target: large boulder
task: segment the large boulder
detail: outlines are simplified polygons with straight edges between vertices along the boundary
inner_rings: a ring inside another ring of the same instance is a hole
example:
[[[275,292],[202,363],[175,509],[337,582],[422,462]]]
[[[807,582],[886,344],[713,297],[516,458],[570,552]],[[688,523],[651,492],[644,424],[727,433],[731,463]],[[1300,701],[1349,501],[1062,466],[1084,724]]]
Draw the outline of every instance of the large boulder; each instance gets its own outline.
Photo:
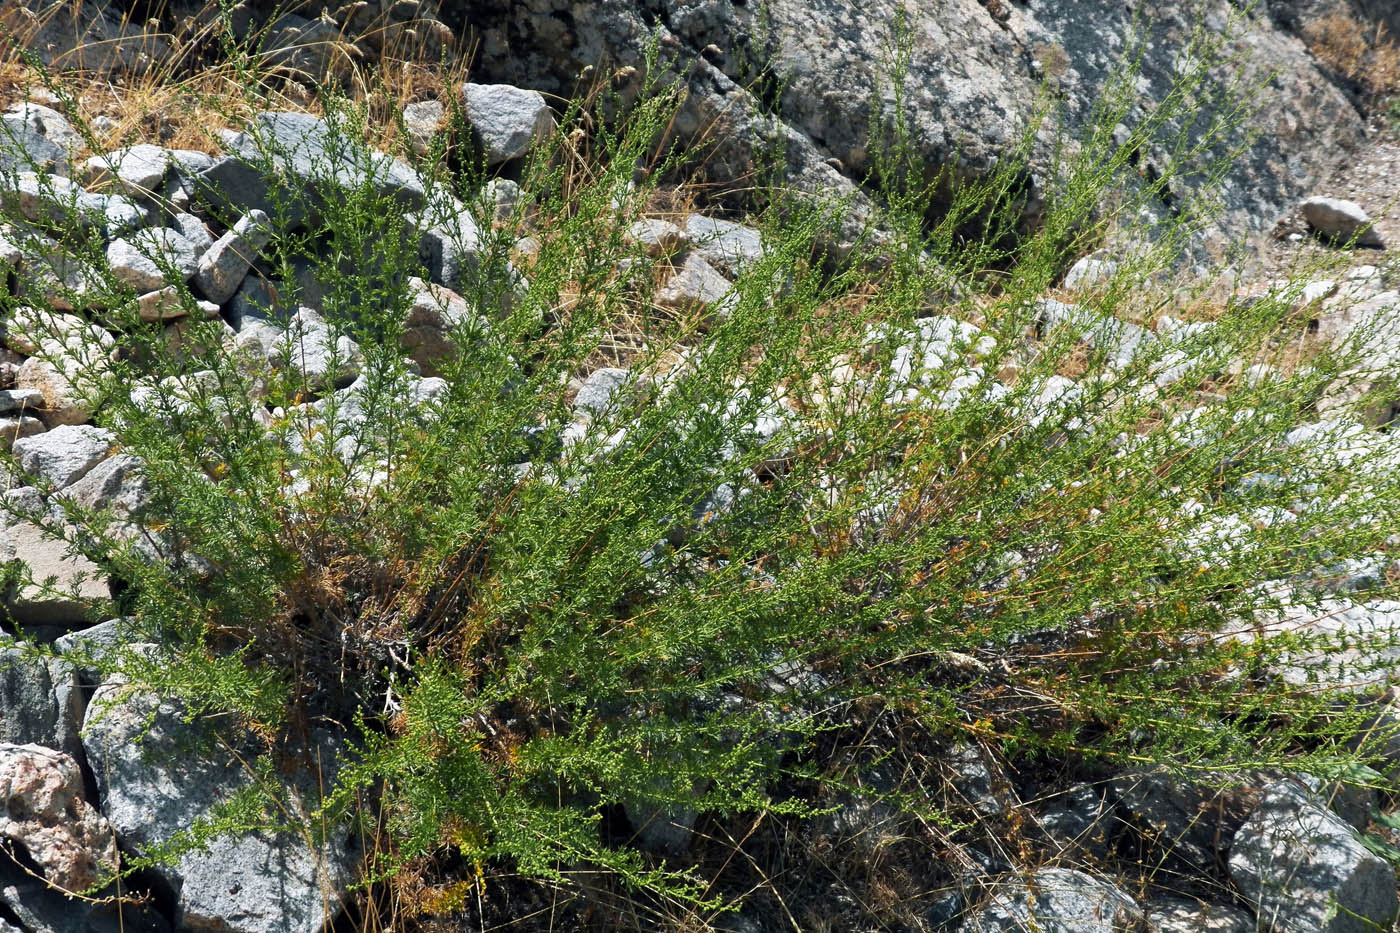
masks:
[[[103,811],[123,844],[141,853],[167,841],[237,793],[249,790],[256,779],[245,766],[250,751],[209,742],[197,723],[187,723],[176,705],[136,691],[114,676],[94,692],[84,728],[84,745],[97,783]],[[347,834],[330,831],[319,845],[320,828],[306,824],[298,831],[224,834],[156,869],[175,892],[176,924],[182,929],[228,933],[320,933],[340,912],[351,869]],[[276,815],[279,823],[298,824],[317,805],[318,775],[332,773],[333,756],[329,743],[316,744],[308,767],[293,770],[278,789],[286,809]]]
[[[1397,900],[1395,872],[1388,863],[1363,846],[1347,823],[1314,800],[1302,787],[1288,780],[1266,786],[1259,802],[1234,838],[1229,863],[1230,873],[1243,896],[1254,906],[1264,926],[1288,933],[1360,933],[1389,928],[1400,907]]]
[[[368,183],[377,194],[391,198],[404,210],[419,210],[427,201],[423,180],[405,163],[371,150],[355,137],[352,125],[338,125],[305,113],[287,112],[264,112],[257,115],[250,130],[230,135],[227,141],[228,156],[218,160],[194,178],[196,194],[212,207],[236,214],[259,209],[274,217],[285,216],[294,225],[320,210],[317,199],[341,197],[344,192]]]
[[[892,48],[908,48],[903,104],[913,152],[927,178],[987,177],[1017,150],[1047,82],[1073,131],[1091,120],[1136,37],[1143,41],[1140,72],[1121,123],[1129,130],[1146,119],[1170,91],[1198,23],[1208,43],[1236,25],[1226,50],[1241,57],[1245,82],[1267,82],[1237,128],[1185,169],[1192,172],[1233,145],[1249,142],[1225,171],[1222,210],[1204,237],[1212,251],[1242,233],[1265,231],[1366,138],[1364,122],[1345,97],[1316,67],[1299,38],[1280,28],[1261,4],[1242,15],[1229,0],[1197,0],[1142,9],[1113,0],[1067,4],[1050,0],[997,4],[975,0],[817,0],[775,0],[766,4],[669,0],[643,6],[623,0],[542,0],[472,9],[472,23],[483,37],[473,69],[479,80],[502,81],[568,96],[584,68],[643,68],[647,37],[656,32],[686,65],[689,95],[674,126],[682,139],[709,138],[705,170],[736,193],[747,186],[763,142],[785,141],[789,181],[799,189],[815,191],[826,170],[836,177],[824,190],[848,194],[872,167],[867,137],[873,88],[891,102]],[[1041,211],[1054,132],[1044,132],[1034,140],[1032,168],[1018,180],[1025,219],[1033,223]],[[1135,154],[1142,179],[1165,171],[1171,159],[1175,123]],[[1207,171],[1143,203],[1154,218],[1165,219],[1212,177]],[[1196,96],[1208,100],[1225,92],[1234,70],[1225,67]],[[640,92],[641,74],[620,82],[623,96]],[[752,81],[755,74],[781,76],[782,93],[768,96],[778,82]],[[896,35],[900,23],[908,24],[907,42]]]

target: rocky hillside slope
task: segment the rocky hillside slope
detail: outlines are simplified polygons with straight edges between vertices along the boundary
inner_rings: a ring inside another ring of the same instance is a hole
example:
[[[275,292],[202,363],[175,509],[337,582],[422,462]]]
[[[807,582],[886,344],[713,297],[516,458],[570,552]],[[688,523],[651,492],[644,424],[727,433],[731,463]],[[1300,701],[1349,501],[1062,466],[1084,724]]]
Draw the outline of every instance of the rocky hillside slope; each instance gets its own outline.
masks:
[[[152,495],[89,383],[93,358],[120,358],[131,334],[110,322],[99,278],[128,286],[139,318],[174,351],[234,358],[258,387],[241,404],[292,448],[367,418],[370,353],[325,319],[333,284],[268,261],[280,199],[260,166],[260,139],[280,143],[279,183],[322,199],[367,182],[401,211],[426,277],[410,279],[404,345],[414,371],[396,390],[403,421],[428,421],[449,387],[446,361],[476,321],[471,280],[494,228],[515,239],[509,291],[527,292],[538,229],[515,228],[522,162],[555,131],[563,106],[591,73],[614,73],[623,98],[641,88],[648,44],[689,57],[688,94],[670,129],[684,145],[709,145],[695,189],[638,217],[625,236],[658,270],[640,286],[650,307],[723,319],[771,246],[745,216],[765,151],[781,142],[786,182],[801,191],[849,197],[856,210],[832,240],[848,244],[874,203],[868,142],[872,98],[902,104],[917,165],[944,186],[929,208],[934,220],[962,181],[988,176],[1015,155],[1037,105],[1061,106],[1071,135],[1091,127],[1122,50],[1144,43],[1124,124],[1147,120],[1170,92],[1194,41],[1229,33],[1242,70],[1219,66],[1197,91],[1208,104],[1238,80],[1263,83],[1237,126],[1180,165],[1172,134],[1199,141],[1208,126],[1166,123],[1133,160],[1138,185],[1173,176],[1135,221],[1160,228],[1199,197],[1219,197],[1221,210],[1192,238],[1191,263],[1213,276],[1244,237],[1256,259],[1231,282],[1232,302],[1287,300],[1321,341],[1397,320],[1400,272],[1388,256],[1398,228],[1379,212],[1396,193],[1392,145],[1369,126],[1353,90],[1320,68],[1302,33],[1334,9],[1320,2],[1260,4],[1244,15],[1224,0],[1189,5],[941,0],[908,6],[907,35],[897,33],[905,3],[491,1],[458,8],[399,0],[271,17],[257,2],[233,8],[237,28],[273,26],[263,51],[294,72],[335,73],[352,45],[361,59],[381,54],[393,26],[437,50],[475,49],[466,75],[445,88],[470,120],[471,144],[496,176],[485,196],[430,215],[435,187],[395,154],[339,150],[325,120],[312,113],[268,110],[189,149],[154,134],[95,152],[59,99],[36,85],[9,88],[0,141],[0,251],[10,303],[0,367],[0,435],[15,457],[1,539],[8,562],[24,561],[34,578],[6,593],[8,623],[47,647],[39,654],[10,642],[0,679],[0,833],[13,857],[0,860],[0,932],[172,930],[260,932],[374,928],[361,891],[362,840],[338,829],[317,844],[295,831],[222,836],[83,898],[72,897],[191,825],[250,783],[251,746],[185,754],[200,733],[174,704],[101,667],[106,654],[145,637],[90,613],[123,584],[35,524],[65,527],[61,500],[116,515],[116,537],[160,561],[184,559],[136,519]],[[1252,771],[1227,789],[1155,768],[1016,770],[989,740],[968,738],[926,750],[939,781],[927,792],[977,833],[930,828],[855,786],[792,838],[769,841],[759,909],[684,919],[726,930],[1356,931],[1389,928],[1398,914],[1390,793],[1274,768]],[[1118,269],[1123,244],[1111,230],[1034,305],[1034,345],[1067,326],[1121,366],[1154,353],[1149,390],[1167,392],[1190,371],[1190,354],[1210,320],[1095,318],[1096,297]],[[3,12],[53,68],[98,68],[82,81],[128,80],[175,51],[208,11],[156,12],[162,32],[139,30],[117,5],[87,5],[70,18]],[[1251,620],[1228,634],[1243,643],[1268,631],[1299,629],[1347,639],[1400,634],[1400,603],[1380,597],[1397,570],[1389,551],[1324,573],[1326,601]],[[449,903],[418,928],[682,928],[591,891],[540,921],[546,894],[522,883],[493,902]],[[938,412],[957,407],[929,371],[957,370],[949,394],[1012,378],[980,367],[993,328],[934,313],[905,335],[892,367],[910,395],[939,384]],[[635,849],[697,866],[747,849],[715,842],[737,824],[644,796],[607,814],[608,831]],[[1328,415],[1354,399],[1328,396],[1286,440],[1324,462],[1365,454],[1395,470],[1394,407]],[[569,388],[564,450],[579,450],[631,395],[657,377],[612,363],[581,370]],[[1393,677],[1345,655],[1314,658],[1301,651],[1270,674],[1322,678],[1376,698],[1371,722],[1384,731],[1400,724],[1386,691]],[[309,810],[344,737],[327,730],[308,735],[299,764],[271,776],[283,798]],[[1043,219],[1058,140],[1048,131],[1032,138],[1014,197],[1023,230]],[[421,152],[450,134],[441,100],[419,99],[395,115]],[[174,425],[208,389],[203,369],[150,389]],[[720,486],[667,536],[682,541],[743,496]],[[1034,402],[1042,418],[1089,389],[1055,374]],[[1304,256],[1343,257],[1345,267],[1285,287],[1286,272]],[[73,218],[101,255],[55,262]],[[291,375],[309,390],[295,405],[273,405],[266,386]],[[221,337],[214,348],[183,346],[193,320],[213,321]],[[754,434],[780,435],[790,413],[776,403],[755,419]],[[1315,504],[1301,496],[1287,515],[1248,513],[1249,523],[1304,521]],[[898,95],[886,80],[901,41],[909,58]],[[1394,338],[1373,348],[1378,372],[1400,361]],[[551,456],[534,450],[512,468],[547,472]],[[1394,746],[1370,763],[1388,775],[1400,758]],[[77,108],[117,123],[95,94]],[[298,437],[276,432],[300,417],[316,426]],[[1254,385],[1272,378],[1267,368],[1232,374]],[[1239,145],[1220,176],[1209,164]]]

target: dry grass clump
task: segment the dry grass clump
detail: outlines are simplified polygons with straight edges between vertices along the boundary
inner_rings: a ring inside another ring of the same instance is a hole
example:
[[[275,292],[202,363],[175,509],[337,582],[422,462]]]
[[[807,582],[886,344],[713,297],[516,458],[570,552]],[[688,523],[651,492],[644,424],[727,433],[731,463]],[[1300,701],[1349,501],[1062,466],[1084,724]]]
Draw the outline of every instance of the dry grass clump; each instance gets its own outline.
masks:
[[[31,6],[0,4],[0,108],[26,99],[53,105],[55,95],[67,99],[69,116],[90,126],[104,151],[138,142],[156,142],[169,148],[218,151],[213,129],[243,125],[256,110],[280,109],[319,113],[323,104],[315,88],[332,87],[351,101],[366,105],[375,137],[366,141],[381,149],[398,147],[403,107],[414,101],[441,100],[450,112],[450,89],[465,81],[469,55],[447,28],[434,21],[339,23],[323,41],[284,45],[281,21],[232,22],[224,19],[216,2],[190,15],[179,15],[162,2],[139,24],[126,15],[104,27],[92,25],[102,19],[90,0],[53,0]],[[281,12],[318,20],[310,3],[291,3]]]
[[[1400,46],[1380,21],[1371,26],[1357,20],[1346,12],[1338,11],[1309,24],[1304,31],[1304,39],[1311,53],[1326,67],[1357,86],[1369,106],[1382,105],[1400,93]]]

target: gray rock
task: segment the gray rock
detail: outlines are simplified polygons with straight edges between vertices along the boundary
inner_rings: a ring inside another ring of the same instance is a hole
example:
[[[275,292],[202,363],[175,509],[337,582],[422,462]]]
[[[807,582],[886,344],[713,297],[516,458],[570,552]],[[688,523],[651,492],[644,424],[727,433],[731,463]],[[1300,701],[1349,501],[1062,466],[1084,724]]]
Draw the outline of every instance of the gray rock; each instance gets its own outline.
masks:
[[[34,132],[60,147],[69,155],[84,146],[83,138],[62,113],[40,103],[24,101],[11,104],[0,119],[6,121],[18,121]],[[0,133],[0,146],[4,136]]]
[[[284,342],[278,349],[281,364],[300,374],[312,391],[348,385],[358,376],[363,358],[357,345],[349,337],[336,334],[323,318],[312,309],[303,307],[291,316]]]
[[[62,490],[60,497],[86,510],[108,509],[120,518],[130,518],[138,514],[150,501],[150,490],[139,459],[129,454],[117,453],[100,461],[85,474]]]
[[[1173,853],[1192,864],[1215,865],[1222,836],[1221,827],[1229,796],[1227,792],[1199,785],[1163,770],[1137,770],[1118,775],[1110,784],[1110,789],[1126,818],[1151,849],[1162,854]]]
[[[1308,224],[1323,237],[1340,242],[1350,241],[1355,237],[1356,245],[1383,249],[1384,245],[1378,232],[1372,227],[1369,215],[1354,201],[1319,196],[1306,199],[1300,206],[1301,213]]]
[[[692,252],[686,255],[679,268],[675,270],[665,284],[656,293],[655,300],[659,305],[679,311],[713,311],[723,316],[728,310],[734,298],[730,282],[699,255]]]
[[[39,418],[28,415],[6,415],[0,417],[0,449],[7,450],[11,449],[14,441],[21,438],[31,437],[48,429]]]
[[[1049,839],[1057,856],[1100,863],[1110,855],[1116,821],[1110,807],[1101,794],[1091,785],[1080,783],[1045,800],[1036,815],[1036,821]]]
[[[1023,933],[1028,930],[1037,930],[1043,933],[1112,933],[1140,929],[1144,922],[1143,911],[1133,899],[1109,881],[1078,871],[1060,868],[1038,870],[1025,879],[1013,878],[994,886],[991,898],[968,917],[960,928],[965,933]]]
[[[1400,663],[1400,600],[1371,600],[1364,602],[1338,598],[1325,600],[1315,609],[1297,605],[1261,613],[1255,621],[1255,629],[1235,636],[1246,640],[1259,633],[1276,635],[1285,632],[1311,636],[1333,642],[1306,647],[1280,657],[1274,671],[1296,685],[1324,684],[1331,688],[1359,693],[1378,692],[1396,680],[1396,665]]]
[[[1001,815],[1019,805],[1009,779],[999,763],[989,752],[972,743],[962,743],[944,751],[941,759],[951,773],[950,786],[952,799],[984,816]]]
[[[444,119],[445,109],[442,103],[436,100],[409,103],[403,110],[404,127],[407,132],[409,145],[412,151],[421,156],[430,153],[432,143]]]
[[[142,74],[154,63],[169,61],[173,51],[168,36],[149,30],[143,18],[96,0],[80,0],[59,16],[53,6],[39,7],[40,14],[17,23],[19,47],[31,52],[50,68],[104,74],[120,71]]]
[[[283,207],[292,226],[297,226],[320,209],[316,199],[341,197],[340,192],[370,182],[377,194],[394,199],[404,211],[420,210],[427,201],[426,189],[417,174],[403,162],[372,150],[313,115],[293,112],[266,112],[258,114],[250,131],[235,134],[226,142],[230,156],[217,160],[196,178],[196,193],[210,205],[241,212],[259,210],[272,216],[283,216]]]
[[[248,787],[253,778],[230,754],[197,748],[199,725],[184,722],[179,709],[111,678],[95,691],[84,727],[84,743],[106,815],[123,843],[139,852],[163,842],[233,794]],[[304,832],[254,833],[216,838],[203,849],[185,852],[172,863],[156,869],[176,892],[176,925],[192,930],[219,930],[228,933],[318,933],[342,911],[344,889],[350,878],[350,854],[345,833],[331,832],[324,845],[311,845],[319,830],[309,825]],[[301,770],[279,787],[289,805],[279,819],[296,823],[316,805],[316,774]],[[312,746],[325,773],[331,773],[329,742]]]
[[[555,126],[553,115],[540,92],[502,84],[489,85],[465,83],[461,92],[464,113],[489,167],[526,155],[534,144],[548,136]]]
[[[98,183],[113,176],[126,192],[145,197],[158,190],[171,164],[170,152],[161,147],[145,143],[113,151],[102,156],[91,156],[84,165],[88,185]]]
[[[103,305],[109,296],[103,271],[80,257],[66,255],[58,248],[35,255],[25,256],[24,275],[20,280],[21,294],[34,305],[62,311],[83,311]]]
[[[42,395],[35,390],[21,389],[0,389],[0,413],[11,413],[22,412],[33,409],[42,403]]]
[[[83,200],[90,196],[76,183],[60,175],[20,170],[17,174],[0,174],[0,205],[16,212],[27,221],[53,226],[63,226],[71,219],[88,226],[92,220],[82,212]]]
[[[579,388],[573,403],[573,408],[596,416],[608,408],[616,392],[628,382],[629,372],[625,369],[610,367],[602,367],[591,373]]]
[[[1147,905],[1148,928],[1158,933],[1256,933],[1257,927],[1253,916],[1240,908],[1219,904],[1208,904],[1189,900],[1172,898],[1153,901]]]
[[[474,283],[482,261],[481,233],[477,223],[468,207],[454,198],[437,201],[428,210],[410,217],[410,221],[419,232],[419,253],[427,268],[432,281],[458,292],[469,290]]]
[[[344,65],[345,52],[341,51],[344,35],[340,27],[328,18],[309,19],[293,13],[287,13],[275,20],[268,28],[261,46],[263,61],[267,66],[286,70],[296,76],[316,81],[324,80],[328,69],[335,65]]]
[[[169,321],[184,317],[190,313],[190,309],[184,300],[177,286],[172,285],[138,296],[136,304],[138,315],[141,320],[150,323]],[[216,310],[218,305],[212,305]]]
[[[1258,804],[1234,838],[1229,863],[1230,873],[1243,896],[1254,905],[1262,923],[1288,933],[1360,933],[1390,926],[1399,908],[1394,869],[1359,843],[1350,827],[1340,818],[1313,801],[1303,789],[1288,780],[1267,786]]]
[[[194,246],[197,256],[202,254],[212,246],[214,240],[203,221],[193,214],[185,213],[176,213],[171,217],[170,226]]]
[[[658,807],[646,801],[628,801],[623,808],[636,834],[637,843],[647,851],[674,854],[684,853],[689,849],[698,812],[692,809],[672,806]]]
[[[661,258],[671,255],[685,246],[687,242],[686,233],[681,228],[670,222],[659,218],[645,217],[634,222],[628,229],[629,239],[643,247],[648,255],[654,258]]]
[[[117,867],[116,838],[106,820],[83,799],[83,778],[77,762],[70,755],[34,744],[0,743],[0,835],[23,846],[49,881],[68,891],[81,892],[111,878]]]
[[[241,215],[257,211],[269,216],[285,217],[291,228],[299,227],[307,221],[309,214],[308,206],[304,198],[274,195],[274,186],[259,167],[236,155],[219,157],[207,168],[197,173],[192,180],[195,198],[216,213],[220,221],[232,223]]]
[[[196,272],[201,254],[197,247],[178,232],[168,228],[155,228],[140,231],[129,238],[116,238],[109,243],[106,252],[107,263],[116,277],[140,292],[152,292],[177,281],[188,281]]]
[[[1117,272],[1118,268],[1117,262],[1086,257],[1076,261],[1064,276],[1063,288],[1073,291],[1089,289],[1107,284]]]
[[[178,150],[167,150],[173,170],[186,177],[193,177],[213,166],[215,158],[204,152],[197,150]]]
[[[102,680],[101,667],[111,661],[123,647],[145,641],[143,633],[136,632],[127,618],[117,618],[108,620],[97,625],[64,634],[54,640],[54,648],[62,655],[64,660],[75,666],[80,679],[86,684],[95,685]],[[74,734],[76,738],[82,725],[81,714],[75,725]],[[81,752],[81,740],[77,746]]]
[[[90,387],[80,374],[85,365],[76,357],[64,356],[60,359],[63,369],[46,359],[31,357],[20,366],[17,375],[17,386],[21,389],[34,391],[40,394],[42,402],[35,412],[48,427],[82,424],[91,419],[95,406]]]
[[[1122,365],[1129,363],[1138,353],[1148,348],[1156,336],[1140,326],[1088,308],[1051,299],[1038,299],[1035,304],[1037,326],[1042,337],[1047,340],[1059,339],[1062,332],[1072,333],[1080,341],[1093,348],[1105,350],[1110,362]]]
[[[194,277],[194,283],[207,299],[217,304],[223,304],[233,295],[251,267],[259,252],[271,239],[270,218],[259,210],[252,210],[241,218],[200,257]]]
[[[276,316],[283,308],[280,285],[260,275],[255,273],[246,276],[226,307],[229,319],[235,328],[241,327],[244,321],[266,321]]]
[[[80,479],[108,455],[114,442],[111,432],[98,427],[63,425],[38,436],[17,440],[12,450],[22,470],[45,485],[57,490],[64,489]]]
[[[711,264],[734,277],[743,273],[748,266],[761,259],[763,255],[762,237],[757,230],[736,223],[691,213],[685,220],[685,233],[691,248]]]
[[[484,80],[524,83],[548,93],[572,95],[582,69],[606,61],[643,70],[646,38],[658,32],[688,94],[673,125],[680,146],[706,139],[705,168],[716,193],[741,202],[765,146],[781,144],[788,183],[797,190],[842,197],[872,168],[867,136],[873,87],[888,95],[891,48],[902,47],[897,25],[908,24],[908,70],[904,100],[911,152],[923,178],[985,178],[1019,147],[1044,82],[1061,102],[1071,139],[1092,119],[1107,87],[1122,74],[1124,52],[1142,42],[1141,66],[1124,128],[1140,126],[1169,93],[1196,23],[1238,23],[1237,47],[1253,51],[1240,79],[1270,83],[1240,129],[1191,161],[1181,185],[1142,206],[1152,217],[1164,220],[1207,181],[1204,164],[1242,140],[1250,142],[1226,167],[1222,208],[1202,239],[1221,243],[1264,230],[1363,143],[1365,123],[1294,35],[1280,27],[1275,4],[1240,14],[1225,0],[1164,5],[1144,24],[1138,8],[1110,0],[1068,4],[1044,0],[996,4],[997,17],[976,0],[948,0],[905,17],[901,0],[776,0],[766,3],[667,3],[663,14],[624,0],[599,0],[584,18],[568,0],[537,0],[527,8],[505,5],[479,10],[472,23],[484,38],[472,70]],[[1026,223],[1034,224],[1044,211],[1044,180],[1054,156],[1056,133],[1045,132],[1033,141],[1030,166],[1016,192]],[[1144,176],[1169,164],[1175,122],[1140,148]],[[782,74],[784,91],[776,100],[759,102],[750,75]],[[1208,98],[1235,80],[1223,70],[1199,92]],[[643,90],[640,75],[618,89],[626,103]],[[1142,193],[1146,181],[1128,177],[1133,193]]]
[[[60,659],[35,657],[12,645],[4,647],[6,641],[0,641],[0,741],[17,745],[34,744],[60,750],[76,757],[83,754],[79,734],[82,725],[83,703],[74,665]]]
[[[63,146],[36,129],[26,121],[7,115],[0,119],[0,176],[21,172],[41,172],[62,174],[66,172],[68,154]]]
[[[483,193],[485,202],[491,208],[491,222],[501,224],[508,222],[512,217],[520,200],[522,193],[520,186],[510,179],[496,178],[487,183]]]

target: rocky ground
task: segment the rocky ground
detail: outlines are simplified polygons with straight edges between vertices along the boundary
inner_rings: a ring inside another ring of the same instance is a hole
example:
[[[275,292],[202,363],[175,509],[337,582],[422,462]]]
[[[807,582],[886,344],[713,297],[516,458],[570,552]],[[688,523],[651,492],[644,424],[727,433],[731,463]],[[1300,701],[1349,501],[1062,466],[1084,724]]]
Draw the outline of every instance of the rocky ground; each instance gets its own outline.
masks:
[[[610,831],[653,851],[685,852],[720,875],[742,853],[729,885],[754,888],[746,913],[712,918],[716,929],[872,929],[870,898],[884,897],[884,929],[990,931],[1345,931],[1387,928],[1400,909],[1393,866],[1370,847],[1386,798],[1285,773],[1260,773],[1224,791],[1156,771],[1017,773],[976,742],[937,752],[950,808],[991,831],[954,837],[853,794],[811,827],[743,827],[689,813],[610,813]],[[0,933],[133,930],[314,931],[360,919],[344,912],[360,854],[350,838],[316,853],[295,835],[222,839],[132,879],[142,899],[72,898],[126,855],[147,851],[249,779],[231,758],[218,766],[173,754],[190,735],[179,709],[94,672],[92,655],[130,637],[119,618],[92,625],[86,609],[109,591],[97,568],[13,518],[0,538],[6,554],[77,588],[13,592],[7,610],[57,651],[42,661],[11,647],[0,681],[0,831],[14,857],[0,862]],[[489,163],[508,167],[554,126],[549,101],[603,53],[635,61],[642,33],[658,22],[671,40],[704,54],[686,123],[725,130],[711,169],[717,186],[742,187],[766,103],[737,81],[760,50],[799,70],[781,112],[797,185],[860,195],[858,127],[876,53],[858,26],[890,13],[832,3],[774,3],[766,25],[745,4],[544,4],[486,6],[443,28],[473,27],[482,38],[479,81],[454,84]],[[141,294],[142,317],[178,342],[187,310],[171,300],[175,284],[190,284],[209,319],[223,321],[226,348],[270,372],[297,366],[327,395],[355,396],[360,348],[331,332],[314,307],[276,308],[277,285],[260,256],[272,203],[251,172],[251,138],[236,126],[204,150],[166,147],[158,134],[88,161],[70,156],[85,145],[54,99],[38,91],[5,103],[9,145],[0,144],[6,202],[38,226],[58,204],[74,205],[104,232],[106,265]],[[1201,241],[1199,259],[1228,238],[1253,236],[1259,260],[1234,281],[1237,298],[1258,294],[1310,261],[1331,262],[1300,301],[1314,307],[1321,335],[1346,333],[1359,306],[1374,320],[1400,308],[1400,268],[1390,257],[1400,245],[1400,145],[1388,129],[1368,129],[1340,91],[1313,69],[1298,38],[1258,18],[1247,39],[1283,68],[1282,89],[1261,118],[1288,126],[1241,164],[1225,214]],[[10,289],[32,296],[38,326],[9,320],[0,368],[0,431],[23,472],[4,496],[38,515],[56,494],[130,513],[145,495],[136,465],[117,451],[62,360],[121,340],[84,316],[82,269],[55,268],[19,237],[0,241]],[[1123,24],[1041,0],[1024,4],[954,3],[916,32],[915,112],[924,159],[938,166],[956,149],[987,165],[1008,145],[1038,77],[1051,72],[1067,100],[1081,105],[1106,78],[1095,41]],[[733,278],[764,249],[759,231],[731,221],[743,198],[715,196],[707,209],[647,217],[629,233],[655,257],[669,260],[652,300],[662,308],[722,310]],[[406,417],[442,389],[434,364],[451,348],[453,327],[472,313],[457,290],[480,232],[509,214],[513,183],[498,182],[487,213],[459,202],[416,229],[432,281],[417,280],[409,320],[420,376],[404,389]],[[497,878],[492,897],[424,924],[424,928],[657,929],[675,920],[601,882],[587,897]],[[1381,245],[1345,250],[1317,235],[1332,220],[1299,207],[1309,195],[1352,200],[1364,208]],[[1400,603],[1350,601],[1341,586],[1325,618],[1360,631],[1400,631]],[[603,366],[578,381],[572,400],[580,433],[627,377],[624,369]],[[324,127],[312,114],[277,112],[256,117],[270,134],[313,149]],[[428,195],[408,165],[385,156],[384,191],[419,212]],[[440,125],[432,101],[414,101],[402,116],[424,145]],[[1090,289],[1104,268],[1080,263],[1063,284],[1062,299]],[[1116,321],[1112,341],[1171,340],[1171,323],[1150,332]],[[319,55],[304,37],[319,21],[289,22],[288,54]],[[1319,413],[1320,442],[1344,449],[1356,436]],[[292,800],[312,796],[310,772],[284,776]],[[1167,14],[1159,25],[1164,49],[1182,23]],[[1073,313],[1073,306],[1047,300],[1044,319]],[[1388,426],[1395,412],[1382,411],[1357,432]],[[1400,718],[1387,699],[1376,706],[1380,721]],[[362,166],[340,166],[351,182]]]

